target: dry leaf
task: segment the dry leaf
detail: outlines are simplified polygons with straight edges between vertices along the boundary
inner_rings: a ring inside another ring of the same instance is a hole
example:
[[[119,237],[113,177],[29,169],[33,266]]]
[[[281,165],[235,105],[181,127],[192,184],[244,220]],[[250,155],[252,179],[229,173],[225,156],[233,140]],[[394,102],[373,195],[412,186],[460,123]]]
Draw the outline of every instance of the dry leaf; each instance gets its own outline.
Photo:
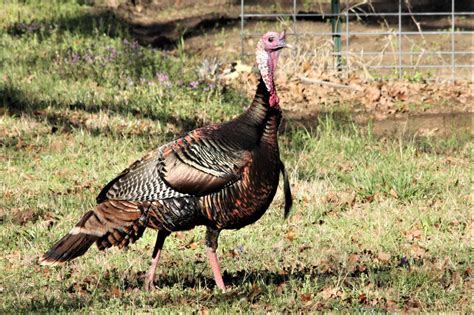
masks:
[[[195,249],[200,245],[196,242],[192,242],[189,246],[190,249]]]
[[[307,72],[307,71],[311,70],[312,65],[309,62],[305,61],[304,63],[303,61],[302,68],[303,72]]]
[[[319,296],[324,300],[328,300],[331,298],[336,296],[338,291],[337,288],[335,288],[329,287],[324,289],[317,294]]]
[[[384,262],[388,262],[390,260],[391,256],[389,253],[381,252],[380,252],[377,257],[380,261]]]
[[[359,260],[359,256],[356,254],[351,254],[348,259],[349,262],[353,264],[357,262]]]
[[[290,230],[286,233],[285,238],[291,241],[295,240],[296,238],[296,233],[292,230]]]
[[[393,198],[398,199],[399,197],[396,191],[392,188],[389,193],[390,193],[390,194]]]
[[[304,293],[306,294],[302,294],[301,297],[301,301],[303,302],[307,302],[312,300],[312,295],[309,293]]]
[[[379,100],[381,96],[381,92],[379,88],[374,86],[370,86],[365,89],[365,95],[369,101],[370,100],[371,102],[375,102]]]
[[[410,252],[412,256],[418,258],[422,258],[426,255],[426,251],[422,248],[415,244],[414,243],[411,247]]]
[[[413,229],[405,232],[405,236],[410,240],[420,239],[422,234],[420,227],[417,224]]]
[[[279,284],[278,285],[276,289],[276,295],[282,295],[284,290],[286,286],[286,284],[287,283],[283,282]]]
[[[114,286],[110,289],[110,292],[111,296],[115,297],[119,297],[121,295],[121,291],[118,287]]]

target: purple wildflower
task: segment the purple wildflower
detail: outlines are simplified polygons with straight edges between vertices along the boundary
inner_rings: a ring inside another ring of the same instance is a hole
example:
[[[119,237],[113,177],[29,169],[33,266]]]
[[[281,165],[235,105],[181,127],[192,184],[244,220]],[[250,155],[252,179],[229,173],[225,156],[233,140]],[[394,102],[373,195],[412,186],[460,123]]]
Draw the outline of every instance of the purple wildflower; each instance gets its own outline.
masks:
[[[130,42],[126,39],[124,39],[123,42],[124,45],[127,46],[132,50],[138,50],[140,47],[139,43],[135,40],[134,40],[131,42]]]
[[[70,61],[68,62],[71,64],[75,64],[80,61],[81,56],[80,55],[78,52],[74,52],[71,57]]]
[[[203,89],[204,91],[205,92],[214,90],[215,86],[215,84],[211,83],[209,84],[208,85],[208,86]]]
[[[169,80],[169,78],[167,74],[163,73],[157,73],[156,76],[158,79],[158,81],[164,83],[164,82],[168,82]]]
[[[240,254],[241,254],[245,251],[245,247],[242,245],[237,246],[234,250],[236,252]]]
[[[199,86],[199,82],[197,81],[191,81],[189,85],[192,89],[194,89],[198,87]]]
[[[106,63],[107,62],[112,62],[115,58],[116,60],[117,54],[117,50],[113,47],[109,47],[108,49],[107,47],[108,54],[105,58]]]

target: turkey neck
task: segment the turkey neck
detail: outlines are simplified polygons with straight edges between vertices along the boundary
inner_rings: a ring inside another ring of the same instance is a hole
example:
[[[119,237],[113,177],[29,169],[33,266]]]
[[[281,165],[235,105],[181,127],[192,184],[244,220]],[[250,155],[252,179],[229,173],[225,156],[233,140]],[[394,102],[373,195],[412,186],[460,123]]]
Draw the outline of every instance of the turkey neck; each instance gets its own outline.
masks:
[[[276,98],[276,91],[274,88],[269,92],[263,78],[260,78],[256,93],[252,103],[248,109],[241,116],[242,121],[254,128],[257,128],[258,138],[276,145],[278,127],[281,119],[281,110],[278,103],[270,107],[270,99],[273,94]]]

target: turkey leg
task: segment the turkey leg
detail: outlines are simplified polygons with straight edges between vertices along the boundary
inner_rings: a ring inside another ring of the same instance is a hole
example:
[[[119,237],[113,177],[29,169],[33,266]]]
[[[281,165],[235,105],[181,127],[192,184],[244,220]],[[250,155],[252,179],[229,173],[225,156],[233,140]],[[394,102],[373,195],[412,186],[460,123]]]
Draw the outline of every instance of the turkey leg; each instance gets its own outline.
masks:
[[[154,250],[153,251],[151,265],[146,275],[144,286],[145,291],[152,291],[154,287],[154,282],[156,269],[158,264],[162,248],[165,240],[169,233],[164,231],[159,230],[157,234],[157,238],[155,244]]]
[[[218,288],[225,292],[226,289],[223,280],[218,260],[216,252],[218,244],[218,238],[220,231],[212,228],[208,227],[206,233],[206,238],[207,252],[209,259],[210,264],[212,269],[216,284]]]

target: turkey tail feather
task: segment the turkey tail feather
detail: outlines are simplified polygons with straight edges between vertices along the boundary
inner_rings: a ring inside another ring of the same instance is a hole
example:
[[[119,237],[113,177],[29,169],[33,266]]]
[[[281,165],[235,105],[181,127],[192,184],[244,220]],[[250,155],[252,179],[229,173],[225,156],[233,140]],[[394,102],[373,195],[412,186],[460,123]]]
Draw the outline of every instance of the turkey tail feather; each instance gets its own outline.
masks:
[[[43,255],[39,262],[43,265],[57,265],[73,259],[84,254],[94,242],[98,240],[105,233],[95,230],[90,230],[84,227],[89,219],[94,216],[94,212],[89,210],[80,221],[68,234],[63,237],[50,249]]]
[[[284,218],[287,219],[289,215],[292,205],[293,202],[292,197],[291,190],[289,182],[288,174],[282,161],[280,161],[281,167],[281,172],[283,176],[284,182],[284,191],[285,203]]]
[[[62,238],[40,258],[40,263],[46,265],[57,265],[73,259],[84,254],[95,241],[100,251],[113,245],[121,248],[127,246],[130,242],[134,242],[141,237],[146,227],[148,218],[139,209],[139,204],[134,202],[112,200],[108,200],[98,205],[95,209],[87,212],[70,232]]]

